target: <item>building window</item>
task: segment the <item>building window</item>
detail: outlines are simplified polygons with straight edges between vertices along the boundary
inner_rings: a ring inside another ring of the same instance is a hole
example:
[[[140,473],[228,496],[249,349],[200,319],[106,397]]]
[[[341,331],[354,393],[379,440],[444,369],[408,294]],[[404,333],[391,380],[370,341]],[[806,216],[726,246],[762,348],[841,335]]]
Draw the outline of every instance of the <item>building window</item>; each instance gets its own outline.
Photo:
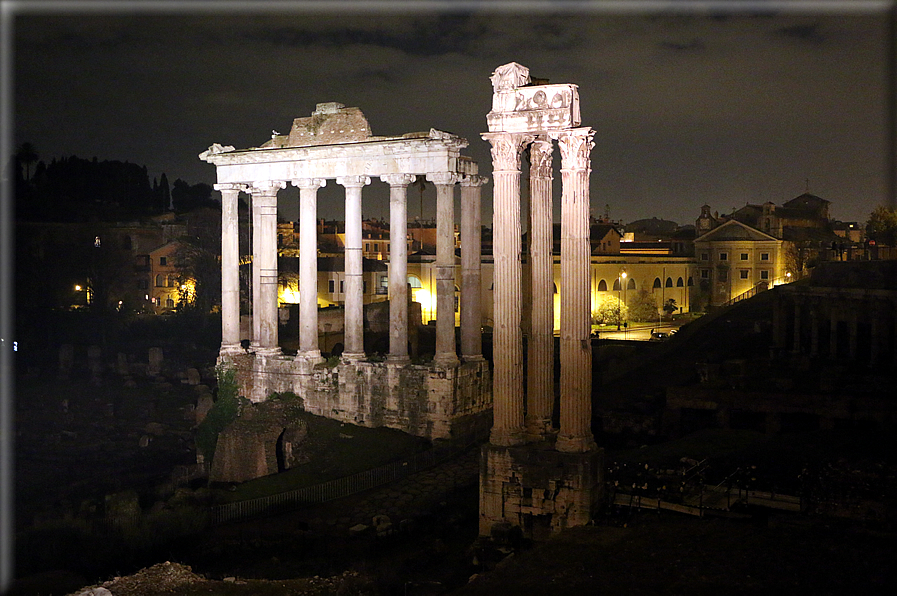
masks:
[[[687,286],[689,287],[693,287],[694,284],[693,279],[692,277],[689,277],[687,282]]]
[[[747,261],[749,258],[749,254],[747,253],[741,253],[740,256],[740,260],[743,261]]]
[[[370,243],[366,243],[365,246],[365,252],[370,252]]]
[[[761,280],[768,280],[769,278],[769,271],[767,270],[761,270],[760,275]]]
[[[719,277],[719,281],[724,282],[728,281],[728,270],[724,269],[720,269],[718,277]]]
[[[728,259],[728,253],[726,252],[720,252],[719,255],[719,260],[722,261],[727,261]]]
[[[160,266],[167,266],[167,258],[166,256],[162,256],[159,258],[159,262]]]
[[[665,285],[665,287],[670,288],[674,287],[673,286],[673,283],[671,278],[669,276],[666,280]]]
[[[328,282],[328,289],[331,294],[335,293],[335,280],[331,279]]]
[[[174,300],[170,297],[168,297],[166,301],[166,306],[169,308],[173,308],[175,305]]]
[[[601,279],[598,284],[597,291],[602,291],[606,292],[607,290],[607,284],[605,280]]]
[[[701,260],[704,261],[709,261],[709,254],[706,252],[702,252],[701,255]]]
[[[653,285],[653,289],[661,288],[661,281],[659,278],[655,278]]]
[[[769,261],[769,253],[763,252],[765,253],[761,253],[760,258],[761,261]]]
[[[709,279],[710,277],[710,270],[706,269],[702,269],[701,272],[701,278],[704,279]]]
[[[740,270],[739,272],[740,276],[740,279],[745,280],[749,279],[749,270]]]
[[[367,294],[368,290],[368,287],[367,280],[363,280],[363,293],[366,294]]]
[[[158,287],[164,287],[165,285],[165,279],[163,275],[159,274],[157,274],[155,278],[155,286]]]
[[[344,280],[340,280],[340,282],[339,286],[340,290],[339,290],[341,294],[345,293],[344,282]]]
[[[618,277],[614,282],[613,287],[613,291],[620,291],[621,289],[620,279]]]
[[[629,290],[635,290],[636,288],[636,284],[633,278],[630,277],[626,287],[628,291]]]
[[[408,275],[407,279],[408,283],[412,289],[418,289],[422,288],[422,284],[420,278],[414,275]]]
[[[683,277],[679,277],[677,280],[676,287],[684,287]]]

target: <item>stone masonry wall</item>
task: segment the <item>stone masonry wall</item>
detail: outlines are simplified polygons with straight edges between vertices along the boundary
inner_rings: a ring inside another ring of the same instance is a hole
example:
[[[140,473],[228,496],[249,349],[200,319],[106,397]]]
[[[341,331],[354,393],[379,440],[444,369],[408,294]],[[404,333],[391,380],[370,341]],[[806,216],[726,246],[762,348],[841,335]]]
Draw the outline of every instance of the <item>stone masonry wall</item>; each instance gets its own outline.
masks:
[[[488,536],[496,525],[510,524],[521,528],[525,537],[537,540],[544,540],[566,528],[588,524],[603,497],[604,471],[604,450],[600,449],[585,453],[563,453],[543,444],[517,447],[506,447],[487,444],[482,447],[480,469],[480,536]]]
[[[274,392],[292,392],[302,398],[307,412],[367,427],[387,426],[417,436],[439,439],[455,438],[472,434],[488,423],[491,406],[491,375],[487,361],[466,362],[457,367],[444,367],[421,365],[395,365],[385,362],[340,363],[334,367],[322,363],[312,367],[288,357],[269,358],[241,354],[230,358],[226,363],[236,367],[240,394],[257,403],[263,402]]]

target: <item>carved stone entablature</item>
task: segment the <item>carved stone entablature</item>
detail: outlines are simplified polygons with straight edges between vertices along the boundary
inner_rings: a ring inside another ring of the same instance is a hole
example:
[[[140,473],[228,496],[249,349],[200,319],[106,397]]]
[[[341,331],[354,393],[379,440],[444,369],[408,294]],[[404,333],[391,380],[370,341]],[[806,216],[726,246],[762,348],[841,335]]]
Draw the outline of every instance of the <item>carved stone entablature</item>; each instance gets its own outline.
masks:
[[[540,132],[572,128],[581,125],[580,107],[577,84],[557,84],[524,87],[493,96],[493,110],[487,114],[487,123],[490,131],[527,132]]]
[[[199,159],[209,162],[212,155],[216,155],[222,153],[230,152],[236,149],[232,146],[223,146],[218,143],[214,143],[205,151],[199,154]]]

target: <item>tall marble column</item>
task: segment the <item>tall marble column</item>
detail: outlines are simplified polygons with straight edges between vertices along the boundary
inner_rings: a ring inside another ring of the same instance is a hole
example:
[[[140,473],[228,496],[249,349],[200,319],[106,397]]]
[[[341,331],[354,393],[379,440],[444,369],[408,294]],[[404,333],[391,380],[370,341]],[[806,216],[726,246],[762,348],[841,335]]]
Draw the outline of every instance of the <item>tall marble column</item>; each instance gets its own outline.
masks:
[[[541,440],[552,431],[552,412],[554,401],[553,274],[552,165],[553,142],[546,138],[538,138],[530,145],[530,203],[529,258],[531,274],[531,322],[527,357],[526,432],[530,440]]]
[[[409,362],[408,347],[408,293],[407,270],[407,186],[416,180],[414,175],[406,174],[389,174],[381,176],[381,180],[390,185],[390,239],[389,262],[389,316],[390,320],[388,361],[399,364]]]
[[[592,384],[590,288],[589,279],[590,262],[589,197],[590,153],[593,143],[594,131],[589,128],[579,128],[557,134],[562,157],[561,242],[561,335],[560,344],[561,376],[560,401],[560,427],[555,449],[564,452],[581,453],[597,448],[591,430],[591,394]]]
[[[461,183],[461,350],[461,358],[465,361],[474,361],[483,360],[482,350],[481,264],[482,256],[482,243],[481,188],[487,181],[487,177],[473,175],[464,177]]]
[[[246,186],[238,184],[217,184],[213,187],[222,194],[221,278],[222,293],[221,302],[222,324],[222,340],[220,351],[222,355],[242,352],[240,332],[239,275],[239,230],[238,195],[240,191],[246,191]]]
[[[299,274],[299,289],[300,293],[299,312],[299,348],[296,356],[296,360],[321,361],[318,339],[317,260],[317,191],[326,185],[326,179],[320,178],[293,179],[292,184],[300,189],[299,212],[300,233]]]
[[[370,178],[365,176],[348,176],[337,178],[337,183],[345,187],[346,196],[345,202],[345,296],[344,349],[342,357],[349,362],[364,359],[363,327],[363,282],[361,193],[363,186],[370,184]]]
[[[427,179],[436,185],[437,245],[436,264],[437,294],[437,309],[436,342],[434,362],[443,366],[453,366],[459,363],[455,346],[454,281],[455,246],[454,237],[454,186],[460,177],[456,174],[448,172],[427,173]]]
[[[278,284],[276,228],[277,224],[277,192],[287,185],[282,181],[253,182],[252,200],[254,228],[253,233],[253,263],[254,279],[259,280],[253,292],[254,299],[253,310],[253,326],[257,333],[254,337],[257,346],[255,352],[264,355],[274,355],[282,353],[278,344],[277,290]]]
[[[524,402],[521,318],[521,263],[520,174],[521,152],[535,138],[530,134],[497,132],[481,134],[482,138],[490,143],[493,165],[493,258],[494,262],[493,293],[494,330],[493,337],[493,423],[489,442],[502,447],[524,443]]]

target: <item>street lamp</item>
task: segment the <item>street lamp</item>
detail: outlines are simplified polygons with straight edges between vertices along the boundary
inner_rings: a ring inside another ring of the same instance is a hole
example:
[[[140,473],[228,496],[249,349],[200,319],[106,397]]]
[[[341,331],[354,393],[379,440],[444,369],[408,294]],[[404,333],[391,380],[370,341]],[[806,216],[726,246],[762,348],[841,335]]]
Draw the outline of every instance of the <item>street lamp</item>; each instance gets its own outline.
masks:
[[[624,287],[625,280],[627,276],[625,270],[620,273],[618,280],[618,316],[617,329],[619,332],[621,328],[622,314],[621,301],[620,297],[622,292],[625,288]]]
[[[623,297],[623,302],[626,303],[626,282],[627,274],[624,269],[621,274],[622,282],[621,282]],[[628,315],[627,317],[627,321],[624,325],[624,333],[628,333]]]

